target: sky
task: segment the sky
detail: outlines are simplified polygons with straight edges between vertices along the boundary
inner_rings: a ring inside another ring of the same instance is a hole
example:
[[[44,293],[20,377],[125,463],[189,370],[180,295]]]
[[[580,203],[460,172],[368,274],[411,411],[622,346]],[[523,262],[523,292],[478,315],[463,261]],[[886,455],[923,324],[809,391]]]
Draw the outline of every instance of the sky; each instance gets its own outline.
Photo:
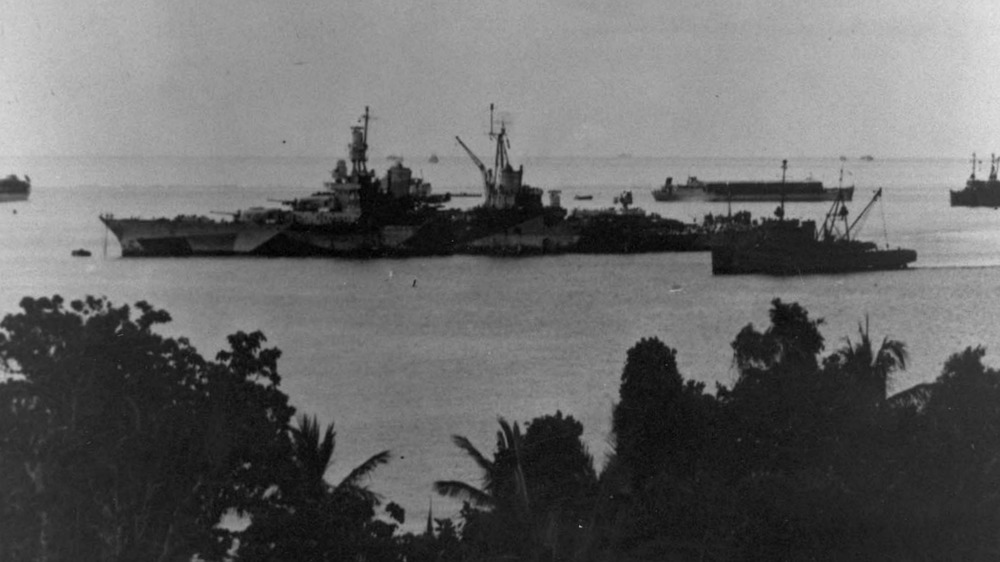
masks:
[[[169,0],[0,0],[0,155],[247,156],[342,156],[356,120],[370,105],[373,153],[423,158],[430,154],[462,155],[456,135],[486,152],[490,103],[495,103],[509,130],[514,156],[730,156],[801,157],[805,156],[958,157],[1000,150],[1000,2],[928,0],[652,0],[510,0],[486,2],[475,0]]]

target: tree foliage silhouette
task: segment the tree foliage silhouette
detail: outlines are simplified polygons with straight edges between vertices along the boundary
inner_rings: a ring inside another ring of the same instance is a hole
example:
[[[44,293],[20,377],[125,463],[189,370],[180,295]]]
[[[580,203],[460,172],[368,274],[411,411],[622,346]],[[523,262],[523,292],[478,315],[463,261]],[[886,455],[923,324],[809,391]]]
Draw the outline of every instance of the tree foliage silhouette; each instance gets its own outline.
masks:
[[[215,361],[205,361],[185,338],[164,338],[152,330],[171,318],[143,301],[135,305],[140,315],[133,319],[129,306],[116,307],[103,299],[90,297],[67,304],[58,297],[21,300],[22,312],[6,316],[0,324],[0,359],[9,378],[0,387],[0,468],[5,477],[0,553],[10,559],[58,560],[81,559],[122,560],[176,560],[193,556],[218,557],[231,547],[231,534],[216,525],[230,509],[252,516],[264,501],[276,474],[289,456],[285,428],[293,410],[278,389],[277,350],[263,348],[262,333],[238,333],[229,337],[230,350],[220,352]]]

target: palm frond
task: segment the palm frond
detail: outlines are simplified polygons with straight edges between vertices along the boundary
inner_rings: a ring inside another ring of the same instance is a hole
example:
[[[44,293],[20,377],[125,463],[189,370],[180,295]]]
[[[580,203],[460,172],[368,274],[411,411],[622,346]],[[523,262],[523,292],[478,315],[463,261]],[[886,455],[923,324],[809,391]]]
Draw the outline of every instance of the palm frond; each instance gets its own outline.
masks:
[[[488,475],[492,474],[494,470],[494,463],[485,457],[466,437],[458,435],[453,435],[452,440],[454,444],[465,452],[469,456],[470,456],[483,472]]]
[[[458,481],[436,481],[433,486],[435,491],[441,495],[454,498],[466,500],[475,505],[481,507],[493,507],[494,503],[494,499],[488,494],[466,483]]]
[[[519,426],[516,421],[512,426],[504,417],[498,417],[498,422],[501,428],[497,435],[497,445],[498,451],[509,450],[516,452],[520,447],[522,437]]]
[[[337,488],[340,489],[346,487],[361,487],[359,484],[361,480],[368,476],[377,467],[388,463],[391,457],[390,451],[386,450],[374,455],[360,465],[355,468],[338,484]]]
[[[889,354],[892,358],[895,366],[902,370],[906,370],[906,364],[908,357],[908,351],[904,342],[896,340],[891,340],[887,337],[885,337],[880,347],[879,356],[885,353]]]
[[[498,454],[505,449],[513,453],[514,463],[513,467],[514,491],[523,507],[528,510],[529,504],[529,500],[526,481],[523,470],[521,456],[522,436],[519,426],[516,421],[512,426],[509,422],[502,417],[498,417],[498,422],[502,428],[498,433]]]
[[[310,478],[321,480],[331,462],[335,448],[335,431],[332,423],[327,427],[321,440],[318,420],[314,417],[303,415],[299,418],[297,427],[293,427],[291,431],[295,455],[301,469],[308,473]]]

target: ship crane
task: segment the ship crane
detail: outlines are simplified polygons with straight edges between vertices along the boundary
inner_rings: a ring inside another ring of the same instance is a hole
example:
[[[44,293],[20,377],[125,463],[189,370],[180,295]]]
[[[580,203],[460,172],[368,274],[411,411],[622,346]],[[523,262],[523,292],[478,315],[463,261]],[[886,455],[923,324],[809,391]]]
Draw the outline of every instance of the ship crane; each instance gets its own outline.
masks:
[[[828,240],[839,237],[836,229],[836,222],[842,219],[844,226],[844,231],[840,238],[846,240],[850,240],[850,235],[867,216],[874,205],[882,197],[882,188],[879,188],[874,194],[871,200],[851,223],[848,223],[848,210],[844,201],[842,193],[838,196],[830,210],[827,213],[821,233],[822,239]]]
[[[492,200],[492,194],[494,190],[494,185],[492,172],[457,135],[455,138],[461,146],[467,153],[482,173],[484,180],[484,185],[485,195],[488,202]]]
[[[523,166],[516,170],[511,166],[508,155],[509,141],[506,134],[505,123],[501,119],[499,132],[494,132],[493,125],[493,119],[494,105],[490,104],[490,129],[489,138],[496,143],[494,167],[491,171],[456,135],[456,140],[470,156],[483,175],[486,199],[484,206],[488,208],[499,209],[510,209],[517,206],[522,195],[532,192],[525,189],[522,183],[523,171]]]

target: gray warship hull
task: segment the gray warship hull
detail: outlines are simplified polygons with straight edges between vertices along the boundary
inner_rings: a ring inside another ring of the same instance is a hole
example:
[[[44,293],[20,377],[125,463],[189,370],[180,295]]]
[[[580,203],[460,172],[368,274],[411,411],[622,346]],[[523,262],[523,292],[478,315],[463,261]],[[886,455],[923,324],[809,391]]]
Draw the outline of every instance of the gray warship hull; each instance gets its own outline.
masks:
[[[582,253],[607,253],[611,254],[708,250],[708,235],[664,219],[610,214],[567,218],[555,213],[522,214],[496,213],[441,212],[418,224],[366,227],[359,224],[324,227],[232,221],[219,221],[203,218],[154,219],[101,217],[102,221],[120,242],[122,257],[251,256],[291,257],[307,256],[369,258],[466,254],[473,255],[524,255]]]

